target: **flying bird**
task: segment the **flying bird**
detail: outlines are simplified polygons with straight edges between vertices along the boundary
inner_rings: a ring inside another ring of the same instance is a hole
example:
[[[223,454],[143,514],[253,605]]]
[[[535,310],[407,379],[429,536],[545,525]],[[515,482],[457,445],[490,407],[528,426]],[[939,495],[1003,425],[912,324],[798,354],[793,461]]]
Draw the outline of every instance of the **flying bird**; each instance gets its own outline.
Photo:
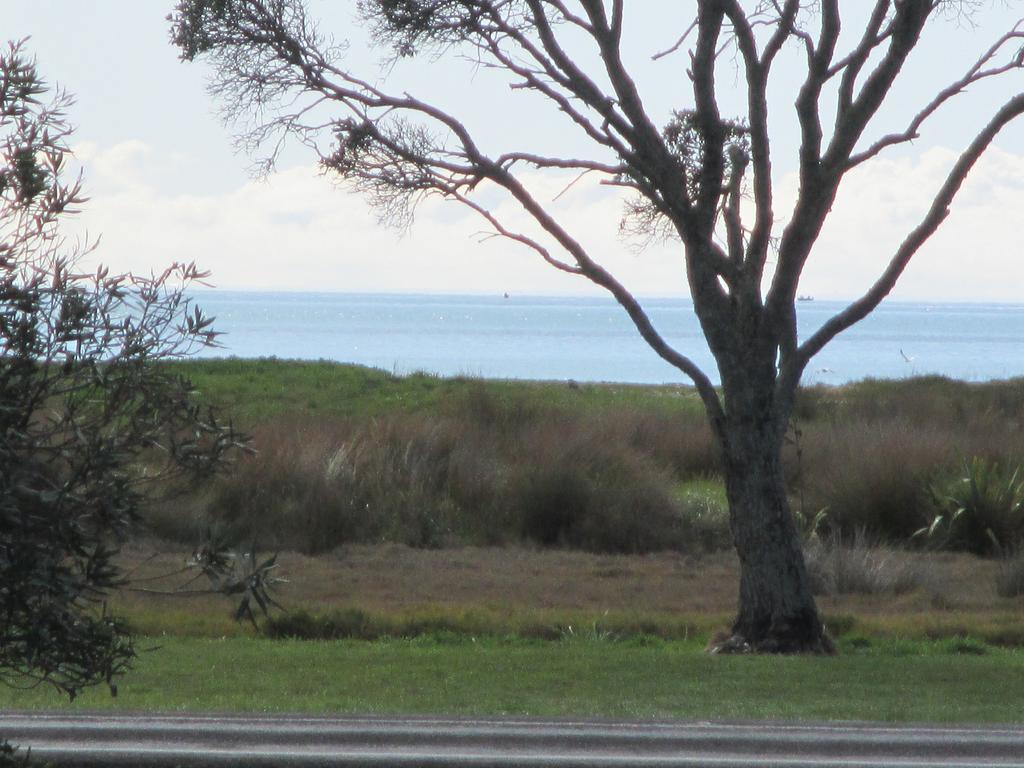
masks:
[[[909,356],[900,348],[899,350],[900,354],[905,362],[909,364],[909,363],[913,363],[915,358]]]

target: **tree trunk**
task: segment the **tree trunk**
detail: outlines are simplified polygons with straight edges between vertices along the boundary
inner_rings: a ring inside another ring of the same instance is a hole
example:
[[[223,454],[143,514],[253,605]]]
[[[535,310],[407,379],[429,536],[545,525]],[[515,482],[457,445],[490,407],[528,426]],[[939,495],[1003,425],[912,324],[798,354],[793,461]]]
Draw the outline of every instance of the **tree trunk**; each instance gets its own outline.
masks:
[[[732,397],[722,430],[723,455],[732,534],[740,562],[739,610],[730,634],[712,641],[711,652],[833,653],[834,647],[820,619],[808,580],[799,533],[793,520],[786,492],[781,457],[788,416],[779,413],[778,404],[765,403],[764,388],[760,388],[759,396]]]

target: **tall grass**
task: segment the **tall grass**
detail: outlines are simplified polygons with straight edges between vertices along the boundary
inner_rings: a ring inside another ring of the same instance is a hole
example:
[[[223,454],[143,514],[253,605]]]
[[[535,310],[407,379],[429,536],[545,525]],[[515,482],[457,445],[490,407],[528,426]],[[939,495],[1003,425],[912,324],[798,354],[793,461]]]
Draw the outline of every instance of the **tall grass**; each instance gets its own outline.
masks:
[[[1015,598],[1024,595],[1024,550],[1018,547],[1004,552],[998,562],[998,567],[995,580],[996,593],[1001,597]]]
[[[697,422],[691,431],[679,428],[649,443],[636,436],[653,430],[649,415],[623,411],[587,420],[515,397],[497,396],[479,386],[441,404],[435,415],[395,413],[370,419],[278,418],[252,431],[258,453],[245,459],[205,497],[206,515],[239,537],[260,537],[262,544],[318,553],[348,542],[396,541],[423,548],[465,543],[501,544],[519,542],[611,552],[700,549],[704,539],[673,492],[674,479],[714,464],[709,436]],[[680,456],[696,456],[694,463],[680,466]]]
[[[934,577],[927,561],[913,558],[907,551],[881,546],[861,530],[850,540],[844,540],[837,531],[823,538],[815,537],[805,544],[805,555],[813,592],[818,595],[875,594],[900,594],[933,587]]]
[[[859,530],[866,530],[888,540],[908,540],[931,515],[933,504],[928,485],[954,461],[956,449],[952,434],[932,426],[914,426],[902,421],[891,422],[845,421],[810,425],[804,427],[802,464],[796,483],[802,484],[801,493],[805,516],[826,508],[828,525],[849,537]]]

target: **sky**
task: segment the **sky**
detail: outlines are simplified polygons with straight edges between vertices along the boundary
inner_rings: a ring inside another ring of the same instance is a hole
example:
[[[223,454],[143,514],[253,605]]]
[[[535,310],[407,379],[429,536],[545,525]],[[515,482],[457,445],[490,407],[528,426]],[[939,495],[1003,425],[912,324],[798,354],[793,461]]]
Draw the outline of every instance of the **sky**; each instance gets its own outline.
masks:
[[[165,0],[0,0],[0,30],[5,40],[25,38],[45,77],[76,95],[74,148],[89,199],[68,233],[101,238],[95,257],[117,270],[149,273],[175,261],[195,261],[212,273],[211,282],[222,289],[260,290],[565,295],[601,292],[581,278],[558,273],[520,245],[487,236],[483,221],[457,204],[435,200],[424,203],[407,232],[384,227],[364,200],[320,174],[311,156],[300,147],[290,146],[270,177],[253,177],[254,157],[235,151],[233,127],[222,124],[216,101],[205,91],[209,71],[203,63],[182,64],[168,41],[166,16],[174,4]],[[1024,90],[1024,74],[1015,71],[995,84],[977,88],[937,115],[918,140],[849,175],[801,281],[800,292],[822,298],[853,299],[872,282],[903,237],[916,224],[959,152],[1004,100]],[[923,301],[1024,301],[1024,262],[1019,231],[1024,207],[1024,120],[1005,129],[970,177],[943,228],[915,257],[892,297]],[[359,27],[350,0],[310,0],[311,12],[322,20],[322,30],[350,43],[345,64],[401,90],[428,95],[464,118],[488,150],[501,151],[523,145],[584,152],[586,148],[547,105],[510,91],[498,74],[451,60],[419,60],[384,70]],[[659,244],[642,249],[619,232],[622,202],[615,191],[585,180],[564,191],[570,179],[532,173],[524,179],[605,266],[638,295],[685,296],[686,283],[678,244]],[[1024,3],[996,0],[969,23],[954,18],[934,21],[873,130],[876,136],[900,129],[930,94],[962,73],[986,46],[1024,14]],[[627,20],[627,64],[635,73],[646,105],[657,121],[689,103],[683,52],[652,62],[651,54],[669,47],[686,24],[686,3],[644,0]],[[795,47],[783,54],[771,103],[775,156],[776,213],[781,224],[796,194],[795,155],[798,134],[791,114],[800,53]],[[742,110],[742,81],[725,71],[722,112]],[[495,198],[496,213],[518,228],[531,225],[512,203]],[[844,25],[854,31],[863,3],[846,1]]]

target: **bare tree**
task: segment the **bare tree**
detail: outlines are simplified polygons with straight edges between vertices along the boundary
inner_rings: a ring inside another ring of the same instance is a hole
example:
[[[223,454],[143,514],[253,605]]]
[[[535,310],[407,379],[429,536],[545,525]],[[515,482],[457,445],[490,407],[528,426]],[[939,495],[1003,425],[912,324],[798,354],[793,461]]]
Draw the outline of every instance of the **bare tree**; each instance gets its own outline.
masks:
[[[832,649],[810,591],[781,469],[781,451],[798,384],[808,361],[839,333],[868,315],[891,290],[914,254],[941,224],[966,176],[1002,128],[1024,112],[1024,95],[1011,95],[964,149],[917,226],[907,235],[870,289],[807,338],[798,338],[795,305],[798,282],[846,173],[894,147],[911,142],[942,109],[973,85],[1015,73],[1024,61],[1021,25],[1003,33],[959,79],[921,99],[919,110],[905,126],[876,138],[879,111],[933,16],[984,13],[979,2],[940,0],[857,0],[867,15],[860,28],[842,33],[840,0],[693,0],[694,18],[664,55],[670,63],[684,59],[692,96],[661,129],[650,118],[635,79],[624,63],[625,0],[358,0],[358,11],[376,41],[399,57],[463,55],[470,65],[506,71],[514,91],[544,97],[552,107],[552,125],[586,138],[592,151],[583,157],[547,156],[513,148],[501,155],[487,154],[464,122],[437,105],[344,67],[344,48],[320,32],[300,0],[181,0],[170,17],[172,38],[184,59],[208,58],[216,69],[210,86],[230,118],[250,120],[243,137],[250,148],[270,147],[271,161],[285,136],[296,136],[316,151],[323,166],[369,196],[387,220],[402,222],[426,194],[459,201],[483,217],[495,233],[521,243],[558,270],[589,279],[612,294],[654,351],[694,381],[721,449],[734,540],[741,564],[738,617],[719,651],[826,652]],[[524,171],[536,168],[594,174],[633,193],[627,213],[633,226],[679,242],[695,311],[718,366],[721,388],[687,356],[670,345],[631,294],[524,183]],[[775,217],[768,91],[779,53],[792,45],[804,64],[794,108],[799,130],[799,194],[786,219]],[[514,230],[480,199],[481,184],[507,193],[540,226],[538,236]],[[737,67],[745,86],[746,112],[736,121],[719,114],[722,69],[732,89]]]

